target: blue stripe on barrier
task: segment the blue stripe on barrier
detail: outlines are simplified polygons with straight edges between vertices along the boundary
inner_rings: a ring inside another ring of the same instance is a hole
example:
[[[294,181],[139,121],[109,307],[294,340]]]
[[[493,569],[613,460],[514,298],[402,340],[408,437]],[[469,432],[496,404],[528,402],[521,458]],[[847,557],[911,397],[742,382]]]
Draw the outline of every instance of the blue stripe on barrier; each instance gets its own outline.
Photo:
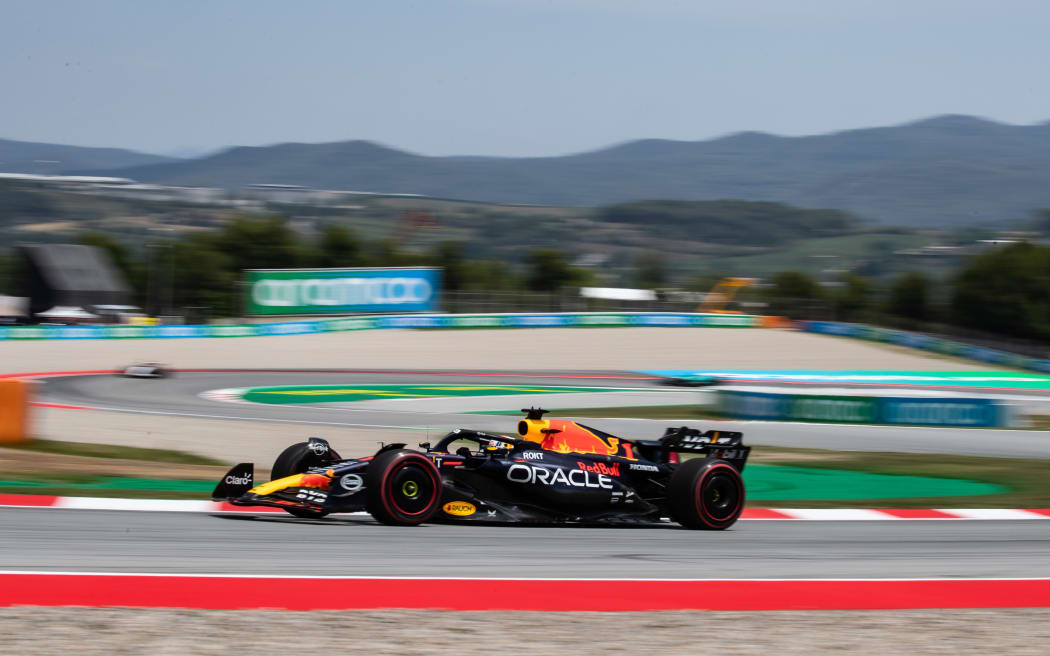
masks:
[[[760,319],[752,315],[733,315],[678,313],[512,313],[478,315],[445,315],[424,314],[386,315],[258,324],[212,325],[116,326],[0,326],[0,340],[63,339],[194,338],[296,335],[324,332],[381,329],[500,328],[530,328],[580,326],[644,326],[687,327],[700,326],[757,327]]]
[[[1050,360],[1032,358],[1012,353],[905,332],[858,325],[823,321],[804,321],[799,323],[800,329],[807,332],[858,338],[873,341],[888,342],[907,347],[953,355],[968,359],[1042,372],[1050,373]]]
[[[718,390],[719,410],[724,415],[735,418],[780,421],[814,421],[818,422],[934,426],[992,427],[1009,425],[1009,406],[990,399],[950,397],[941,398],[921,397],[894,397],[826,395]]]

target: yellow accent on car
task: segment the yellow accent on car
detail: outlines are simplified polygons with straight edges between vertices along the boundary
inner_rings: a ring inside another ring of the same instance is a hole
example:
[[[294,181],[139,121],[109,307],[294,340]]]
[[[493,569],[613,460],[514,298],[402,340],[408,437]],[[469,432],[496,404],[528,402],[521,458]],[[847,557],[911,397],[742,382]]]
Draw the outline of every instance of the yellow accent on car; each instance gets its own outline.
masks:
[[[443,507],[443,512],[450,515],[457,516],[469,516],[475,514],[477,510],[473,503],[454,501],[446,503]]]
[[[542,443],[546,436],[541,430],[551,427],[549,420],[524,418],[518,422],[518,435],[529,442]]]
[[[262,484],[251,489],[249,492],[258,495],[267,495],[291,487],[299,486],[304,475],[302,474],[296,474],[294,475],[278,479]]]

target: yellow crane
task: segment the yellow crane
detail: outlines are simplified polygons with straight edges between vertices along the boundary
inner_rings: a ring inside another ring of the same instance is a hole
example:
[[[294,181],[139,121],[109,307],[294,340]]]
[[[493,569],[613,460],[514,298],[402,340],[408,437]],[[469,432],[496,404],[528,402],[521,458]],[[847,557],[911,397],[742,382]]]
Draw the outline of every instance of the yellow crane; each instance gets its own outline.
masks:
[[[724,309],[740,289],[756,282],[756,278],[728,277],[719,281],[706,295],[702,303],[697,307],[697,312],[706,313],[726,313],[739,314],[739,311]]]

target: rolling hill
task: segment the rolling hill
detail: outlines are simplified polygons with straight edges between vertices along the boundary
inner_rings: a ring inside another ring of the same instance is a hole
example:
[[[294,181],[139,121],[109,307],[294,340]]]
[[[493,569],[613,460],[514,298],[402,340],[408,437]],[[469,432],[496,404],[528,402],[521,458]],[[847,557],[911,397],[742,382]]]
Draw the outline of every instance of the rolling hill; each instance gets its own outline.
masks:
[[[1008,125],[968,116],[948,115],[902,125],[800,137],[786,137],[750,132],[704,141],[639,140],[592,152],[557,157],[514,158],[429,157],[396,150],[363,140],[316,144],[289,143],[265,147],[235,147],[205,158],[108,170],[107,174],[156,183],[234,187],[255,183],[286,183],[321,188],[404,193],[502,203],[591,206],[645,199],[778,201],[798,206],[838,208],[881,223],[912,226],[949,226],[1021,218],[1034,208],[1050,206],[1050,123],[1027,126]]]
[[[0,172],[54,174],[71,170],[87,169],[93,170],[100,174],[110,175],[109,170],[120,168],[179,161],[174,158],[142,153],[123,149],[84,147],[0,139]]]

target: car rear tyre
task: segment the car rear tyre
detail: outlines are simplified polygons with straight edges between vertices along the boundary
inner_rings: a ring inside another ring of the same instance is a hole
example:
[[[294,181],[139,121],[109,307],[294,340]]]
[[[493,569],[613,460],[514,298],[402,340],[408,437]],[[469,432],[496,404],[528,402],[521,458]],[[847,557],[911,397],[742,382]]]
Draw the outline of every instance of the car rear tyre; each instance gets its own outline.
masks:
[[[430,519],[438,509],[442,491],[441,476],[433,462],[420,453],[404,449],[379,453],[369,465],[366,474],[366,506],[370,514],[377,520],[385,524],[404,526],[417,525]]]
[[[309,468],[322,465],[325,461],[310,450],[306,442],[294,444],[285,449],[276,459],[272,468],[270,481],[306,472]],[[326,511],[284,507],[283,510],[296,517],[303,518],[321,518],[328,514]]]
[[[672,475],[669,487],[669,505],[672,518],[688,529],[723,530],[735,523],[743,510],[745,498],[745,487],[740,473],[726,461],[714,459],[691,459],[679,466]]]

